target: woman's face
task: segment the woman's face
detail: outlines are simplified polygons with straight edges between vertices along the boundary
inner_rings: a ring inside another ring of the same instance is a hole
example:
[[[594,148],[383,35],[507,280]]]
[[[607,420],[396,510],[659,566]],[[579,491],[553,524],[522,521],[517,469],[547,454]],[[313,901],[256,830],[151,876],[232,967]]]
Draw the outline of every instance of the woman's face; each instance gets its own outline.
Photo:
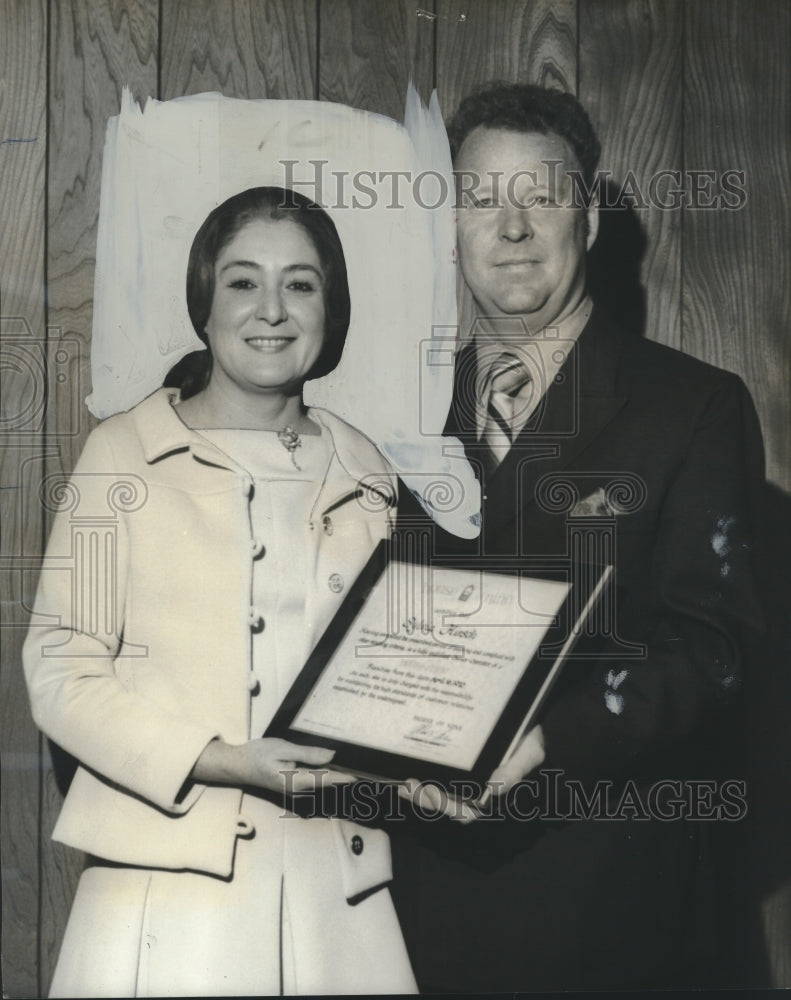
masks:
[[[259,219],[246,224],[222,251],[215,262],[215,287],[211,310],[205,329],[214,360],[212,379],[221,379],[249,393],[292,388],[302,382],[321,352],[325,334],[325,275],[313,242],[300,226],[288,220]]]

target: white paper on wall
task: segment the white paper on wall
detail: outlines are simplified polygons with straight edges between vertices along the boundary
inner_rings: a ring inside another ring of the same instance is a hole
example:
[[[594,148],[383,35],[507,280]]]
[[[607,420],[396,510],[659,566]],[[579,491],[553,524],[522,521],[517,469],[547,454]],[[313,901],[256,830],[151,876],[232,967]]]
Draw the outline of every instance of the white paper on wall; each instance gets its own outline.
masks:
[[[353,315],[343,357],[336,371],[305,386],[306,402],[332,410],[371,438],[436,521],[455,534],[473,538],[479,531],[480,489],[457,441],[440,437],[450,405],[457,326],[453,180],[447,140],[435,94],[428,110],[410,85],[404,126],[384,116],[326,102],[228,99],[213,93],[160,102],[150,99],[142,110],[125,89],[120,114],[109,121],[104,154],[96,268],[92,352],[93,390],[86,404],[100,418],[128,409],[159,387],[171,366],[187,352],[203,347],[188,319],[185,292],[187,260],[194,235],[211,210],[233,194],[262,184],[291,187],[322,205],[335,221],[346,258]]]

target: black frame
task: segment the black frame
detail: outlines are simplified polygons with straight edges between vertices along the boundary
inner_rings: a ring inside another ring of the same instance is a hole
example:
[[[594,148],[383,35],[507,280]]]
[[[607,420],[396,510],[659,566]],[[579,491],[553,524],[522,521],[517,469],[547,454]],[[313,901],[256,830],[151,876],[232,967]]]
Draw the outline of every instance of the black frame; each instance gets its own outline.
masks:
[[[369,595],[391,561],[388,541],[381,541],[351,588],[283,700],[263,735],[284,739],[297,744],[329,748],[335,751],[331,768],[379,780],[417,779],[448,787],[464,781],[484,784],[502,760],[518,732],[526,730],[544,702],[563,662],[577,641],[578,635],[570,636],[569,616],[573,607],[586,607],[591,594],[599,587],[599,593],[612,567],[600,567],[595,579],[588,568],[576,572],[567,560],[560,565],[553,560],[458,557],[433,561],[430,568],[459,569],[514,575],[565,582],[571,586],[554,624],[550,625],[536,653],[524,666],[522,675],[487,739],[473,767],[468,770],[352,743],[342,739],[307,733],[291,728],[292,723],[346,634],[353,626]]]

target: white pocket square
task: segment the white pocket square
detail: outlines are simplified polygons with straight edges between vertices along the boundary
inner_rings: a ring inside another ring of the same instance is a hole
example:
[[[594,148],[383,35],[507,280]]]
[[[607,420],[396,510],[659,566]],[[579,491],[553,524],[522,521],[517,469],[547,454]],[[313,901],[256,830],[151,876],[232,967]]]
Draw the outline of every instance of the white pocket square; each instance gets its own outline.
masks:
[[[588,496],[577,501],[569,513],[569,517],[590,517],[594,516],[605,517],[611,517],[625,512],[620,507],[607,497],[604,488],[600,487]]]

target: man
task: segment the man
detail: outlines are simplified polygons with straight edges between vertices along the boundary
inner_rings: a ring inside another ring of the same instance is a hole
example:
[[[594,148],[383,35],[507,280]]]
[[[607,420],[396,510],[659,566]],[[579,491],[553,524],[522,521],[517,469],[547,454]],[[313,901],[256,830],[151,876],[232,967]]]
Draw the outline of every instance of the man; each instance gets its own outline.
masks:
[[[594,185],[600,147],[587,116],[573,96],[532,86],[503,84],[465,98],[449,126],[459,196],[458,243],[462,274],[476,304],[472,339],[457,357],[456,390],[447,430],[461,439],[482,480],[483,527],[477,553],[513,559],[541,555],[571,560],[575,538],[593,546],[592,560],[615,563],[614,621],[588,659],[568,662],[539,721],[512,759],[495,773],[502,818],[422,821],[396,844],[396,897],[418,979],[424,991],[475,992],[711,985],[718,938],[705,905],[711,898],[706,819],[739,819],[738,786],[725,786],[715,755],[732,720],[728,710],[743,681],[743,641],[760,619],[752,578],[750,522],[762,468],[762,443],[752,403],[739,378],[616,328],[586,294],[586,257],[597,235],[598,210],[584,198]],[[436,533],[435,552],[461,551],[461,545]]]

